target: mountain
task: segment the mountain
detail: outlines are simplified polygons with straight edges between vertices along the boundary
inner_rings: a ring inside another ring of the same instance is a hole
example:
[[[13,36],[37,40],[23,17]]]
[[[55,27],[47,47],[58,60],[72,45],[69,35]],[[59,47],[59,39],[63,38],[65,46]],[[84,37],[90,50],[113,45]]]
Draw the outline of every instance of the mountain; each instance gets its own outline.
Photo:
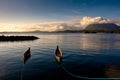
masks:
[[[36,30],[31,32],[35,33],[48,33],[48,31],[44,31]]]
[[[115,30],[119,30],[120,28],[120,26],[115,25],[117,24],[111,23],[107,23],[103,24],[91,24],[87,26],[84,30],[89,30],[87,31],[94,30],[102,30],[106,31]]]

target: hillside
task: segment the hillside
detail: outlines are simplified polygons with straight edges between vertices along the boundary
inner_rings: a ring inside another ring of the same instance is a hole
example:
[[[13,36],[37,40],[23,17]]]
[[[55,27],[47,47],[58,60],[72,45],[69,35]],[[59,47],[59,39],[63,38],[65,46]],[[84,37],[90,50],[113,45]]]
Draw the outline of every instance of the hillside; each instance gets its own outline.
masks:
[[[120,29],[120,26],[115,25],[117,24],[110,23],[106,23],[108,24],[91,24],[87,26],[84,30],[89,30],[87,31],[94,30],[104,30],[105,31],[116,30]]]

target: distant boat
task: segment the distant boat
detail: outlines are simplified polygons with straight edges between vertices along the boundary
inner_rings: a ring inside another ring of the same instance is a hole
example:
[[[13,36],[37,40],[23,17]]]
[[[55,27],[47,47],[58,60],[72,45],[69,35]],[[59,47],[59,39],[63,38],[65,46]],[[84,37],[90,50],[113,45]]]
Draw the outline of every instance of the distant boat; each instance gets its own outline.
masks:
[[[55,52],[55,59],[58,64],[60,64],[62,61],[62,53],[58,45]]]
[[[25,64],[27,60],[31,57],[31,53],[30,48],[24,53],[24,64]]]

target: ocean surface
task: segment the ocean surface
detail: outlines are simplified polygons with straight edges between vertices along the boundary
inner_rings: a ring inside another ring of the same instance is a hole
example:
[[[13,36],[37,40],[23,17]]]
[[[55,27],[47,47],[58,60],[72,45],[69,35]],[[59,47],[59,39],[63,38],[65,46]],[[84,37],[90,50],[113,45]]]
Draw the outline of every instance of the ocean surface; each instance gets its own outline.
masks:
[[[73,33],[0,33],[0,35],[4,34],[5,35],[26,35],[26,36],[30,35],[39,37],[41,39],[39,39],[32,41],[28,41],[0,42],[0,80],[82,80],[74,75],[85,77],[94,78],[120,78],[120,34],[107,34],[101,33],[93,34]],[[57,46],[58,45],[59,46],[63,54],[62,67],[57,64],[54,57],[54,53]],[[23,66],[23,55],[28,48],[29,47],[31,47],[31,56],[27,62]],[[23,74],[21,74],[22,70],[23,67]],[[64,65],[64,70],[63,68]],[[22,79],[21,78],[22,75]]]

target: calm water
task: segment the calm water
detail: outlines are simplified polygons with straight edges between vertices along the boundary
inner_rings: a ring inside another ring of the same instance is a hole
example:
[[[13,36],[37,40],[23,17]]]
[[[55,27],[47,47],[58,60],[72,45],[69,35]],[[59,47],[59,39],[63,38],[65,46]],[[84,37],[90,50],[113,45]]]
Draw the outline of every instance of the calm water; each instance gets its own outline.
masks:
[[[55,34],[27,33],[12,33],[10,34],[4,34],[7,35],[31,35],[38,36],[40,39],[33,41],[12,42],[0,42],[0,80],[20,80],[21,71],[23,63],[22,59],[23,57],[24,52],[29,48],[27,47],[31,47],[31,52],[32,56],[31,57],[26,63],[24,66],[23,75],[23,80],[81,80],[79,79],[71,76],[65,72],[62,68],[58,66],[54,58],[54,53],[57,45],[59,45],[59,46],[63,53],[63,59],[62,63],[65,68],[70,72],[77,75],[87,77],[115,77],[120,78],[120,35],[118,34],[88,34],[72,33],[68,33],[64,34],[64,33]]]

